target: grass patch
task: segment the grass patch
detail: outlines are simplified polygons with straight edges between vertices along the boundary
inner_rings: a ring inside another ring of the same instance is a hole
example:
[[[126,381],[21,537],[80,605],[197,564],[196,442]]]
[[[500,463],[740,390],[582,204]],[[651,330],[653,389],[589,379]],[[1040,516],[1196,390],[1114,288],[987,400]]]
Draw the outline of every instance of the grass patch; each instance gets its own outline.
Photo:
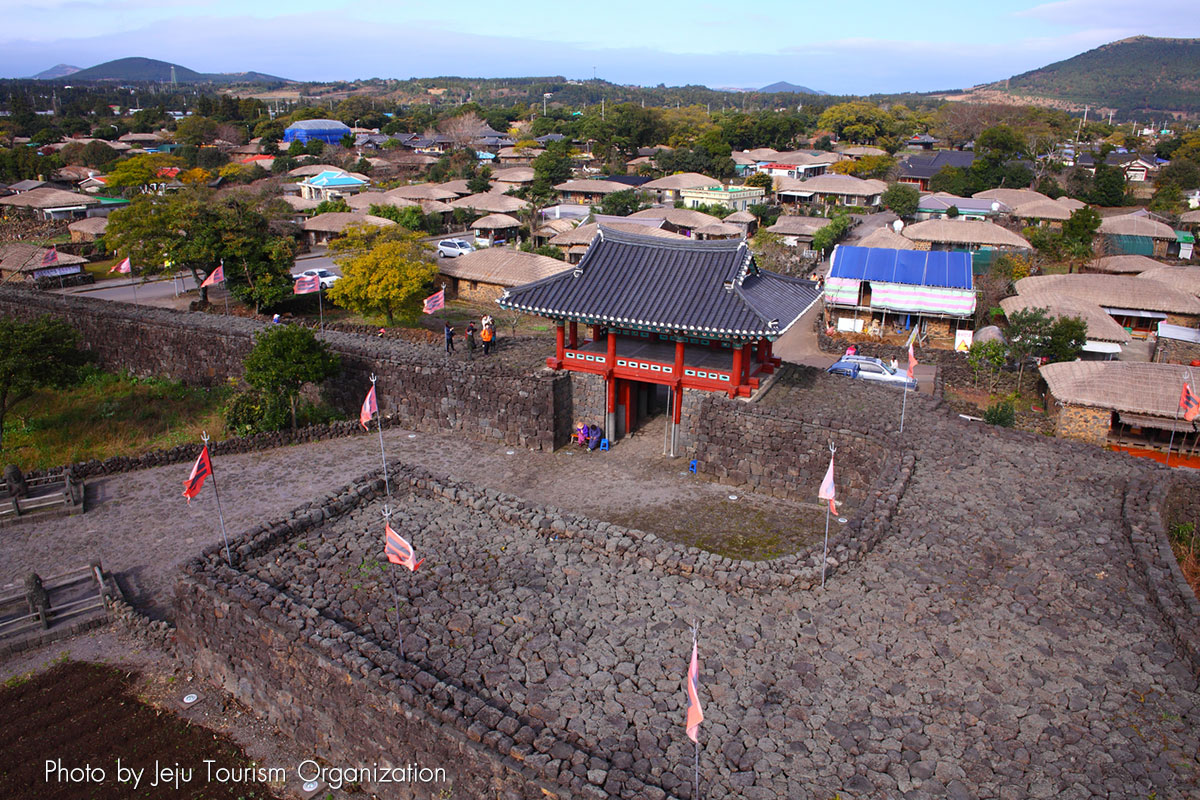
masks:
[[[25,470],[54,467],[77,461],[135,455],[198,440],[203,429],[219,440],[226,435],[220,412],[228,392],[223,388],[211,389],[188,387],[176,382],[159,379],[145,379],[93,371],[77,386],[64,390],[41,390],[10,410],[5,421],[0,463],[15,463]]]
[[[1180,566],[1182,572],[1197,598],[1200,598],[1200,555],[1196,551],[1198,534],[1195,524],[1191,522],[1177,524],[1170,524],[1168,534],[1172,550]]]
[[[110,270],[121,260],[114,258],[93,262],[83,265],[84,272],[93,275],[96,281],[112,280],[119,279],[128,279],[129,276],[121,273],[110,273]]]

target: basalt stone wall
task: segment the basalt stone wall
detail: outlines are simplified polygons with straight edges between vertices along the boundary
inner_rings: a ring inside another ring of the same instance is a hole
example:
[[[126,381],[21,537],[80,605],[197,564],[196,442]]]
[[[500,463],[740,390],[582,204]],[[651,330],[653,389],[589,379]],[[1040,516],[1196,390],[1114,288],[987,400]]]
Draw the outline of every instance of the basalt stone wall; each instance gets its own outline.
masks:
[[[469,364],[447,358],[438,348],[408,341],[328,331],[322,337],[343,360],[343,373],[325,384],[329,400],[346,413],[355,415],[370,384],[371,373],[381,377],[377,390],[380,412],[391,415],[398,424],[421,430],[458,430],[473,436],[536,449],[552,449],[566,443],[570,414],[569,391],[557,384],[570,380],[564,375],[532,374],[501,363],[478,360]],[[241,375],[243,361],[263,323],[238,317],[174,312],[75,296],[54,295],[17,289],[0,290],[0,314],[25,320],[49,313],[79,330],[85,348],[93,352],[104,367],[144,375],[164,376],[194,384],[213,385]]]
[[[1161,363],[1189,364],[1196,360],[1200,360],[1200,343],[1191,342],[1175,339],[1161,337],[1157,339],[1154,361]]]
[[[578,372],[566,372],[569,377],[573,406],[573,415],[572,426],[581,422],[589,424],[597,424],[603,427],[605,419],[605,381],[602,376],[590,373]]]
[[[1163,467],[1129,483],[1126,491],[1124,514],[1137,563],[1151,598],[1167,620],[1174,634],[1175,643],[1191,657],[1193,675],[1200,677],[1200,630],[1196,627],[1200,616],[1200,602],[1184,577],[1170,545],[1169,530],[1171,525],[1190,522],[1200,525],[1200,477],[1184,470],[1176,474]]]
[[[869,340],[851,339],[840,336],[831,336],[820,326],[818,320],[818,345],[821,350],[833,354],[844,353],[849,346],[854,345],[859,355],[874,357],[889,362],[894,358],[901,367],[907,368],[907,347],[888,344]],[[952,350],[927,347],[916,347],[915,352],[919,362],[944,367],[956,366],[965,363],[965,356]]]

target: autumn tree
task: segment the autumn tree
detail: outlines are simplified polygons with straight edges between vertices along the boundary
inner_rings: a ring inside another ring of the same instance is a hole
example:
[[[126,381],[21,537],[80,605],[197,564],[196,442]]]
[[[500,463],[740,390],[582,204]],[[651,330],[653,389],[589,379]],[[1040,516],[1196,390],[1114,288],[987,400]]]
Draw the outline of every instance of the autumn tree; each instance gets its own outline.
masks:
[[[420,300],[439,271],[420,235],[398,226],[382,228],[369,225],[349,227],[330,247],[334,259],[342,271],[342,276],[327,292],[331,301],[360,315],[384,315],[387,325],[394,325],[397,318],[407,321],[414,321],[420,313]]]
[[[324,342],[317,339],[311,329],[293,325],[270,326],[256,336],[255,345],[244,361],[244,378],[263,398],[286,399],[289,406],[292,430],[297,427],[297,404],[300,391],[306,383],[318,384],[338,373],[341,367],[339,355],[330,352]]]
[[[187,165],[183,160],[175,156],[159,153],[151,153],[133,156],[116,164],[108,173],[107,184],[109,188],[126,188],[144,190],[151,184],[165,181],[160,175],[161,170],[172,168],[181,168]]]

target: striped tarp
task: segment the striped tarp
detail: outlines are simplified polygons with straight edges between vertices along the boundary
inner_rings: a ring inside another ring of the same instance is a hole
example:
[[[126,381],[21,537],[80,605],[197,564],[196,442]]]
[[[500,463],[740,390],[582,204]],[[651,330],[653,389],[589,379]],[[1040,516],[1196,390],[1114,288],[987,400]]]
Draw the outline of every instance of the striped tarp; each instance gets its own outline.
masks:
[[[963,316],[972,314],[975,309],[976,297],[974,292],[938,287],[871,282],[871,307],[895,311],[922,313],[934,313]]]
[[[830,304],[849,305],[853,306],[858,304],[860,285],[860,281],[856,279],[831,277],[826,280],[824,287],[824,294],[826,303]]]

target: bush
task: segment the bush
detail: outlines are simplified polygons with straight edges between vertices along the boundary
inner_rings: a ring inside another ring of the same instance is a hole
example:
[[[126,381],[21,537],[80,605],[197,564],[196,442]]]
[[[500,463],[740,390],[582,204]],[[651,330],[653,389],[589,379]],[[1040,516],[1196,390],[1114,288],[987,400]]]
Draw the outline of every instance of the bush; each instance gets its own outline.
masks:
[[[983,416],[984,421],[990,424],[997,425],[1008,428],[1014,427],[1015,421],[1015,409],[1013,403],[1008,400],[1002,400],[992,404],[984,411]]]
[[[240,437],[260,432],[279,430],[288,426],[289,417],[289,405],[279,397],[250,390],[235,394],[226,405],[223,413],[226,429]]]

